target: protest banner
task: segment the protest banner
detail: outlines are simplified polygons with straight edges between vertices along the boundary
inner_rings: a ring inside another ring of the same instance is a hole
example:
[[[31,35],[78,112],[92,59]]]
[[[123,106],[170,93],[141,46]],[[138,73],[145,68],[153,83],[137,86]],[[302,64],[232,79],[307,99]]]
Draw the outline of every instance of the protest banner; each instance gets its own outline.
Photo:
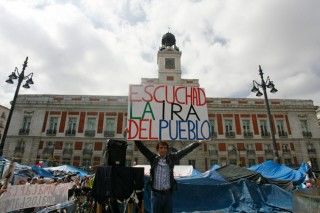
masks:
[[[206,97],[204,89],[197,87],[163,85],[162,85],[130,85],[129,89],[128,108],[128,117],[127,126],[129,131],[127,135],[127,140],[206,140],[210,138],[211,134],[211,129],[208,117]]]
[[[63,183],[58,185],[54,184],[43,184],[21,185],[12,185],[8,187],[6,192],[3,193],[0,197],[0,212],[9,212],[21,209],[29,208],[34,207],[49,206],[68,201],[68,191],[75,183]]]

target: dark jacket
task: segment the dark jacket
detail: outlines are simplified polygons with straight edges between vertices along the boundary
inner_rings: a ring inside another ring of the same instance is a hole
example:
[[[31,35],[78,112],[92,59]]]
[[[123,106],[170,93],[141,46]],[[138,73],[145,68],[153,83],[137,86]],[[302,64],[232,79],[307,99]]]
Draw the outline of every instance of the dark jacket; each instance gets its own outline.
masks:
[[[175,188],[176,187],[176,183],[174,179],[173,169],[175,164],[182,158],[193,150],[201,144],[199,142],[195,142],[176,152],[166,154],[166,161],[170,169],[170,182],[171,190]],[[154,174],[156,165],[157,165],[160,158],[161,157],[157,154],[152,152],[140,141],[135,141],[135,144],[140,151],[147,159],[150,163],[151,167],[150,172],[150,180],[151,188],[153,188]]]

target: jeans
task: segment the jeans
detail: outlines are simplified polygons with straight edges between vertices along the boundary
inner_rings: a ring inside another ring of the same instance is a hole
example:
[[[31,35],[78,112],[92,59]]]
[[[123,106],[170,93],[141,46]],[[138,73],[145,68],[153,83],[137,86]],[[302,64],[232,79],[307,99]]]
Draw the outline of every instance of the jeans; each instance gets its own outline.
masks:
[[[165,192],[159,192],[151,191],[151,205],[152,213],[172,213],[172,193],[171,191]]]

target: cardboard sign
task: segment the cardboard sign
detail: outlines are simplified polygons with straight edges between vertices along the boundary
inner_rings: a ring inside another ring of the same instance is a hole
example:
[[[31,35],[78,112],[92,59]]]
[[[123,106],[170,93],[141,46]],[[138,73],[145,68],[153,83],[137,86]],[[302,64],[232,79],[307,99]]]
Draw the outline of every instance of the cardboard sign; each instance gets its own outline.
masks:
[[[68,191],[75,183],[64,183],[59,185],[51,184],[44,184],[22,185],[15,185],[8,187],[6,192],[3,193],[0,198],[0,212],[9,212],[21,209],[34,207],[49,206],[68,201]]]
[[[206,140],[210,138],[211,132],[210,124],[208,117],[206,98],[204,89],[197,87],[162,85],[130,85],[128,104],[128,121],[127,126],[129,131],[127,135],[127,140]]]

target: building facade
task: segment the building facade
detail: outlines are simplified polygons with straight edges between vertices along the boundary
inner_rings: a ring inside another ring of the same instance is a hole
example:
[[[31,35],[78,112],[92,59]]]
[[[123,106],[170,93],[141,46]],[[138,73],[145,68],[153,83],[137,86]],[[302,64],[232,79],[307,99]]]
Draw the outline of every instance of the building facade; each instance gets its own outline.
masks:
[[[0,106],[0,141],[1,141],[5,127],[7,119],[9,113],[9,109],[1,105]]]
[[[103,164],[106,139],[111,138],[123,139],[123,132],[126,127],[128,100],[127,96],[94,96],[72,95],[20,95],[17,100],[16,107],[12,119],[4,149],[4,155],[9,158],[24,163],[34,163],[41,160],[53,164],[69,164],[85,167],[95,166]],[[189,164],[202,171],[207,170],[212,164],[237,164],[243,166],[249,166],[270,159],[274,159],[274,153],[271,135],[271,128],[275,129],[277,145],[281,162],[291,166],[296,166],[303,162],[311,160],[315,169],[319,169],[320,161],[320,134],[316,112],[316,108],[310,100],[271,99],[270,103],[273,121],[274,125],[269,125],[264,99],[232,98],[219,98],[207,97],[208,115],[212,126],[213,138],[181,160],[179,164]],[[158,78],[142,78],[141,84],[161,84],[199,86],[199,79],[181,79],[181,52],[175,42],[175,37],[169,32],[162,37],[162,45],[159,50],[157,59],[158,67]],[[133,142],[128,142],[127,153],[127,164],[147,164],[146,160],[135,147]],[[179,149],[190,143],[185,141],[171,141],[171,146],[175,149]],[[155,141],[148,141],[146,146],[155,151]]]

